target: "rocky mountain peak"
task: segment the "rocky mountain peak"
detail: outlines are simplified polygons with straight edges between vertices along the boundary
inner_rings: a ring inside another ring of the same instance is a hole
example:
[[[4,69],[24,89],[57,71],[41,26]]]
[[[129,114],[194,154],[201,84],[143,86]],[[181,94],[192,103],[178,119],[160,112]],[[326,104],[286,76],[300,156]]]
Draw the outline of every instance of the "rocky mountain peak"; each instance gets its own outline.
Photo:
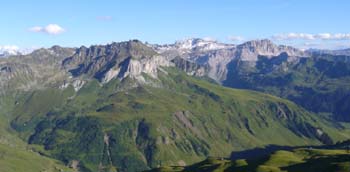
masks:
[[[274,44],[271,40],[267,39],[249,41],[239,45],[223,43],[214,40],[208,39],[192,38],[178,41],[173,44],[159,45],[148,45],[156,51],[169,59],[176,59],[176,57],[180,57],[191,62],[204,66],[210,77],[219,82],[226,79],[226,77],[228,70],[228,65],[237,60],[247,62],[248,65],[254,68],[260,56],[271,58],[278,56],[282,53],[285,53],[287,61],[293,61],[301,57],[305,57],[307,54],[300,50],[289,46],[279,45]]]
[[[162,66],[167,66],[171,64],[165,58],[161,57],[150,47],[137,40],[131,40],[126,42],[114,43],[116,42],[106,45],[95,45],[88,48],[86,47],[80,47],[73,56],[68,58],[63,61],[63,67],[69,71],[74,77],[85,75],[95,78],[102,82],[107,82],[114,78],[124,78],[128,76],[140,79],[141,73],[145,73],[155,77],[159,67]]]
[[[156,51],[161,54],[165,53],[167,57],[168,56],[174,57],[178,55],[185,55],[189,53],[196,53],[212,51],[223,49],[233,48],[234,46],[233,44],[229,44],[221,43],[215,40],[209,39],[193,38],[189,38],[191,39],[186,39],[178,41],[177,41],[173,44],[157,45],[153,44],[148,44],[148,46],[153,48]]]
[[[239,45],[237,46],[240,47],[250,47],[255,48],[266,47],[264,48],[271,47],[276,47],[276,46],[271,40],[267,39],[263,39],[259,40],[252,40]]]
[[[280,55],[282,53],[286,53],[290,56],[305,56],[304,52],[298,49],[289,46],[279,45],[274,44],[271,40],[265,39],[261,39],[263,40],[255,40],[244,43],[237,46],[237,55],[239,56],[241,60],[246,61],[257,61],[257,59],[259,55],[264,56],[271,57]]]
[[[4,58],[0,59],[0,87],[12,82],[17,82],[16,86],[12,85],[13,89],[17,89],[28,90],[32,88],[51,86],[57,87],[62,89],[72,85],[76,91],[83,87],[87,80],[96,79],[102,83],[106,83],[115,78],[122,79],[128,77],[132,78],[136,81],[147,82],[143,74],[146,74],[151,77],[157,79],[157,74],[161,69],[162,66],[170,66],[174,64],[160,55],[148,46],[137,40],[130,41],[122,42],[118,43],[114,42],[106,45],[95,45],[88,47],[82,46],[79,48],[68,48],[57,46],[53,46],[50,48],[40,48],[27,55],[15,56],[8,58]]]
[[[225,43],[220,43],[215,40],[211,39],[192,38],[188,39],[187,39],[175,42],[174,46],[179,49],[190,50],[214,50],[226,48],[229,46],[233,46],[234,45],[223,44]]]
[[[105,45],[93,45],[89,47],[83,46],[79,48],[67,48],[58,46],[38,49],[27,55],[20,56],[6,60],[2,59],[4,61],[0,67],[4,69],[2,74],[5,78],[11,75],[8,71],[21,71],[15,76],[23,76],[22,73],[26,73],[31,74],[26,78],[36,78],[36,82],[39,83],[48,78],[52,78],[52,81],[46,80],[50,84],[54,82],[60,84],[63,80],[65,86],[74,83],[78,83],[79,87],[85,83],[78,81],[95,78],[102,83],[106,83],[115,78],[123,79],[127,77],[132,77],[138,81],[145,82],[144,74],[157,79],[157,73],[162,70],[162,66],[174,66],[174,65],[192,75],[201,76],[206,75],[219,82],[226,80],[228,73],[230,64],[233,64],[236,60],[249,62],[254,67],[260,56],[275,57],[285,52],[287,60],[291,56],[302,56],[303,52],[292,47],[275,45],[271,40],[256,40],[247,42],[237,46],[232,44],[221,43],[217,41],[208,39],[193,38],[175,42],[174,44],[158,45],[145,44],[138,40],[133,40],[122,42],[115,42]],[[27,68],[8,64],[16,63],[27,66]],[[41,73],[47,74],[43,78]]]

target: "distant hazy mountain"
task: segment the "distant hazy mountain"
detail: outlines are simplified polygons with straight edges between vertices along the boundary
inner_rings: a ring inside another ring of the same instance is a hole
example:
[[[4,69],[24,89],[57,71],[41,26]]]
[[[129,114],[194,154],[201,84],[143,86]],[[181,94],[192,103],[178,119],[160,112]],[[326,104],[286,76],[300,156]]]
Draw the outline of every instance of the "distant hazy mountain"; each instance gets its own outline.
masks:
[[[220,43],[216,41],[206,40],[200,39],[190,39],[182,41],[176,42],[175,44],[165,45],[158,45],[154,46],[156,51],[161,54],[168,57],[173,58],[178,56],[201,65],[208,65],[208,75],[216,81],[221,82],[225,80],[227,76],[228,70],[227,66],[231,61],[237,60],[247,62],[254,66],[257,60],[259,55],[263,55],[271,57],[276,56],[284,52],[290,56],[288,60],[292,60],[297,57],[305,56],[305,53],[303,51],[287,46],[278,46],[274,44],[269,40],[256,40],[247,42],[239,45],[227,44]]]
[[[350,56],[350,47],[349,49],[334,50],[330,50],[314,49],[310,49],[306,51],[309,53],[315,55],[339,55]]]
[[[7,57],[13,55],[19,55],[22,53],[20,53],[18,48],[14,46],[0,46],[0,57]]]
[[[0,58],[5,57],[20,55],[23,55],[31,53],[34,50],[32,49],[20,49],[16,46],[0,46]]]

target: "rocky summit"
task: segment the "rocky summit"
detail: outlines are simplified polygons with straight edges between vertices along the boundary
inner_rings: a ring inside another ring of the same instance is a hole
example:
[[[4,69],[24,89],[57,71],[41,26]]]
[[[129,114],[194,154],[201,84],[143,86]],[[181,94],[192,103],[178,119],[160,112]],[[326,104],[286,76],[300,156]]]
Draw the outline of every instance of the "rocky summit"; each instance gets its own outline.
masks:
[[[35,1],[19,3],[7,1],[1,2],[0,32],[0,172],[350,172],[350,50],[349,15],[350,1],[334,1],[269,0],[231,1],[227,0],[207,1],[85,1],[81,0]]]
[[[316,54],[302,51],[292,47],[274,44],[269,40],[256,40],[237,45],[222,43],[206,39],[188,39],[171,44],[163,45],[146,44],[137,40],[86,47],[70,48],[55,46],[45,49],[38,49],[27,55],[16,55],[0,59],[0,115],[1,149],[13,148],[25,151],[24,157],[37,156],[38,162],[53,162],[55,168],[77,171],[140,171],[162,166],[187,166],[211,156],[228,157],[236,152],[272,145],[290,146],[288,155],[298,156],[304,152],[293,148],[314,145],[331,145],[349,138],[348,113],[348,93],[349,62],[347,56],[338,56],[331,54]],[[236,168],[233,161],[218,161],[219,164],[228,163]],[[249,159],[247,168],[253,168]],[[200,165],[195,164],[193,168],[197,170]],[[212,166],[212,161],[203,161]],[[181,167],[182,171],[192,167]],[[330,86],[330,81],[336,81]],[[313,98],[310,94],[317,96]]]
[[[102,83],[106,83],[115,78],[122,79],[128,77],[134,78],[140,82],[146,82],[141,73],[144,73],[156,79],[158,70],[163,67],[175,65],[165,58],[158,54],[151,48],[136,40],[132,41],[102,45],[87,47],[83,46],[79,48],[64,48],[57,46],[47,49],[39,49],[30,54],[26,55],[12,56],[8,58],[0,59],[1,75],[1,80],[2,90],[6,89],[15,89],[26,90],[45,87],[54,87],[65,88],[71,85],[77,90],[82,87],[87,80],[96,79]],[[16,85],[9,85],[12,81]]]
[[[84,46],[77,48],[66,48],[55,46],[48,49],[39,49],[27,55],[15,55],[8,58],[0,59],[1,75],[1,84],[3,88],[13,89],[13,88],[25,90],[47,86],[66,87],[73,84],[77,88],[87,81],[84,80],[93,78],[98,80],[102,83],[106,83],[114,78],[122,79],[129,76],[134,78],[141,82],[146,82],[141,73],[147,74],[154,78],[157,78],[157,71],[163,67],[168,67],[178,65],[189,74],[200,76],[207,76],[219,82],[226,80],[229,70],[227,66],[234,61],[239,61],[253,63],[257,62],[259,56],[266,56],[271,57],[280,55],[282,53],[287,53],[289,61],[298,57],[304,57],[307,53],[288,46],[278,46],[267,40],[260,40],[250,41],[240,45],[235,45],[220,43],[216,41],[196,38],[180,41],[173,44],[163,45],[158,45],[144,44],[137,40],[118,43],[113,43],[106,45],[95,45],[88,48]],[[191,67],[183,67],[192,63]],[[15,82],[15,84],[10,86],[10,82]]]
[[[215,80],[220,82],[226,79],[228,71],[227,67],[231,62],[235,61],[239,61],[248,62],[254,66],[259,56],[266,56],[271,57],[280,55],[282,53],[287,53],[289,57],[288,61],[292,61],[300,57],[306,57],[308,53],[305,52],[292,47],[280,45],[281,46],[276,45],[269,40],[255,40],[251,41],[238,45],[220,43],[216,41],[196,38],[197,39],[190,39],[176,42],[175,44],[161,45],[157,45],[153,46],[155,50],[159,53],[165,56],[172,58],[179,56],[185,59],[199,64],[208,66],[208,75]]]

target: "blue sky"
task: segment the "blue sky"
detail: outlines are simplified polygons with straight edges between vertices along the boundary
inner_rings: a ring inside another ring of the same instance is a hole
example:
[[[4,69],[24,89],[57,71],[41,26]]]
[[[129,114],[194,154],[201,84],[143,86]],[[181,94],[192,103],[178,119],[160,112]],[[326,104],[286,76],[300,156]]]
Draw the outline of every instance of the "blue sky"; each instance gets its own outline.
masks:
[[[113,41],[123,41],[131,39],[138,39],[152,43],[172,43],[177,40],[194,37],[207,37],[226,42],[239,43],[247,40],[269,38],[278,43],[292,45],[302,48],[343,48],[350,47],[350,24],[349,20],[350,12],[350,1],[346,0],[251,0],[169,0],[109,0],[79,0],[41,1],[37,0],[25,1],[10,0],[1,3],[0,18],[0,46],[14,45],[21,48],[42,47],[48,47],[53,45],[74,46],[109,43]]]

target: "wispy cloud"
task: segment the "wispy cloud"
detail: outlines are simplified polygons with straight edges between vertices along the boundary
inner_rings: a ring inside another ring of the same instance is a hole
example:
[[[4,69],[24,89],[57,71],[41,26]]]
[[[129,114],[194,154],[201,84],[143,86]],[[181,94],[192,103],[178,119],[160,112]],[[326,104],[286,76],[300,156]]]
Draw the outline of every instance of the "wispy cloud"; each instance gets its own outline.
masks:
[[[52,35],[57,35],[62,33],[66,30],[57,24],[48,24],[48,25],[44,27],[40,26],[36,26],[29,28],[29,31],[34,32],[40,33],[44,33]]]
[[[228,40],[235,42],[237,42],[245,40],[242,36],[230,36],[229,35]]]
[[[297,40],[295,39],[302,40],[350,40],[350,33],[335,33],[337,34],[325,33],[314,34],[304,33],[289,33],[285,34],[277,34],[273,36],[272,35],[272,39],[277,40]]]
[[[109,21],[113,19],[113,17],[111,16],[106,15],[108,16],[97,16],[96,19],[100,21]]]
[[[350,44],[346,42],[336,42],[338,41],[330,43],[326,42],[308,42],[302,43],[298,45],[294,45],[297,47],[303,49],[317,48],[318,49],[328,49],[333,50],[346,49],[350,47]]]
[[[314,39],[314,35],[305,33],[289,33],[285,34],[277,34],[273,36],[272,35],[272,39],[277,40],[290,40],[297,39],[312,40]]]
[[[206,41],[211,41],[216,42],[218,40],[212,37],[203,37],[205,38],[201,38]]]
[[[334,34],[326,33],[322,33],[317,35],[316,34],[316,38],[327,40],[350,40],[350,33],[340,33]]]

